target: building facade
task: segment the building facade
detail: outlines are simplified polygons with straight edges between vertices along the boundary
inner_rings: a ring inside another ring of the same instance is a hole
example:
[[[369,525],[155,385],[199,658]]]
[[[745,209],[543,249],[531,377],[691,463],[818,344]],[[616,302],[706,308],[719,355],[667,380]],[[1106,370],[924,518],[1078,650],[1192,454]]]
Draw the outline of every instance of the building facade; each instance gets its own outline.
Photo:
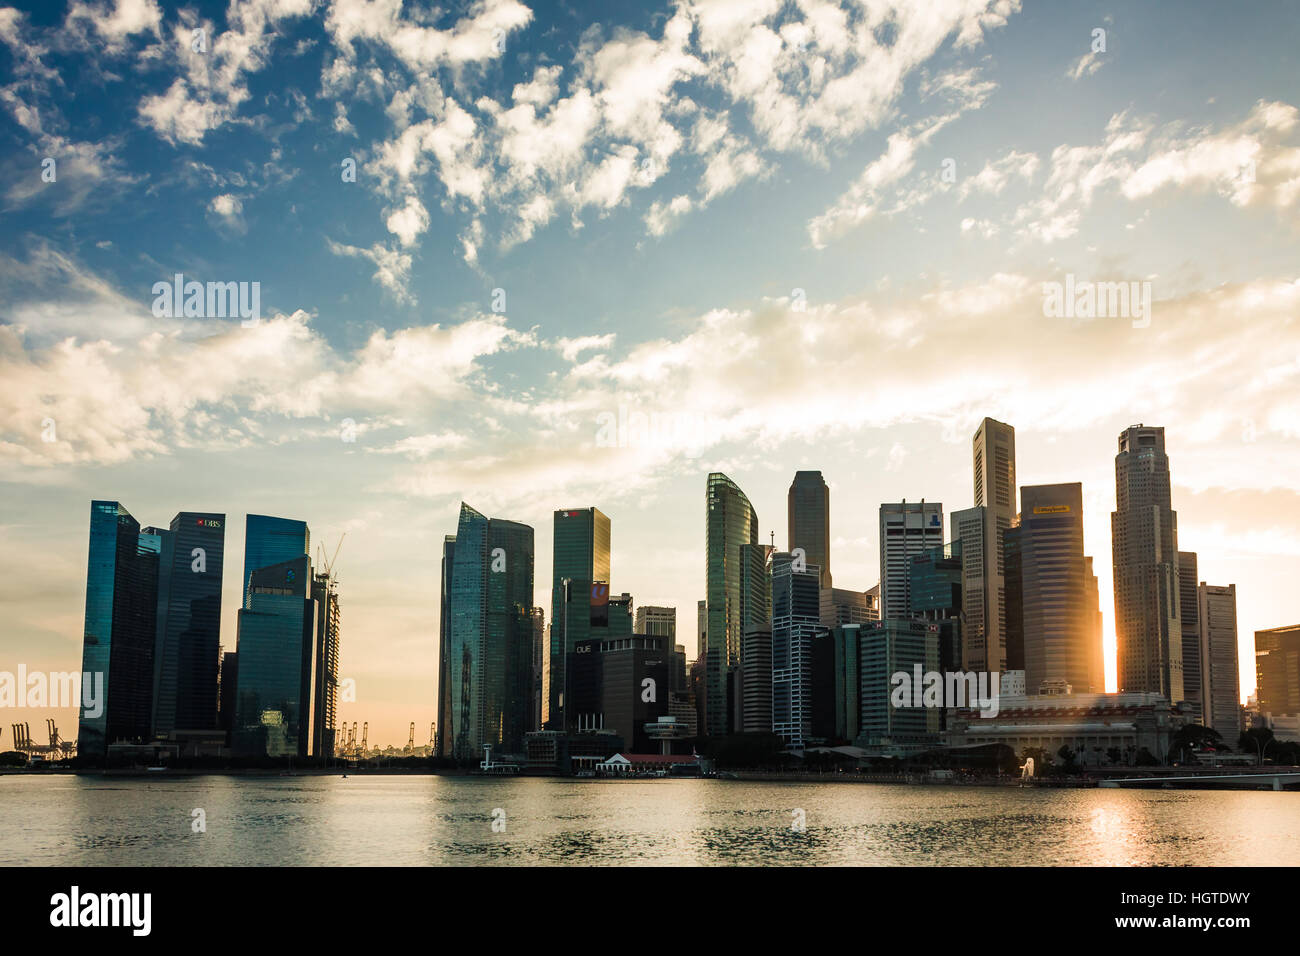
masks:
[[[522,753],[531,709],[534,623],[531,615],[534,565],[533,528],[518,522],[488,518],[462,502],[455,541],[450,591],[443,612],[449,619],[447,683],[439,692],[448,695],[438,709],[449,714],[443,727],[444,746],[451,745],[451,755],[462,761],[481,757],[485,745],[497,752]]]
[[[705,641],[704,733],[709,736],[724,736],[731,730],[733,702],[729,700],[729,687],[734,685],[733,669],[740,663],[741,631],[740,598],[741,544],[758,544],[758,521],[756,513],[743,491],[723,473],[711,473],[706,480],[706,577],[707,625]]]
[[[609,518],[594,507],[557,510],[554,515],[550,648],[550,685],[548,693],[548,726],[563,730],[566,724],[563,706],[567,661],[577,643],[591,638],[593,621],[607,620],[610,577],[611,524]]]
[[[788,550],[802,549],[808,564],[821,568],[821,588],[830,590],[832,583],[829,555],[830,540],[829,505],[829,489],[820,471],[797,471],[788,491]]]
[[[802,751],[812,733],[813,705],[812,645],[814,636],[821,630],[819,593],[821,577],[819,568],[812,564],[800,565],[789,552],[776,552],[771,555],[772,732],[783,738],[790,749]]]
[[[1004,628],[1006,619],[1004,589],[1003,537],[1013,524],[1017,513],[1015,434],[1014,427],[985,417],[973,437],[972,444],[975,507],[983,509],[984,528],[981,537],[983,550],[980,562],[982,577],[978,584],[982,589],[981,606],[986,609],[981,638],[985,653],[983,659],[972,661],[971,670],[1002,671],[1006,669]],[[977,582],[969,582],[967,586],[974,587]]]
[[[82,674],[99,689],[99,705],[87,707],[83,699],[78,722],[78,754],[98,757],[106,755],[108,746],[119,741],[142,742],[149,738],[151,727],[153,656],[156,637],[160,540],[157,534],[142,534],[139,524],[118,501],[91,501],[83,643]]]
[[[312,570],[309,557],[305,555],[253,571],[247,582],[246,606],[238,612],[238,686],[231,747],[240,756],[311,756],[314,718],[317,634],[318,613],[312,591]]]
[[[1238,655],[1238,641],[1235,585],[1215,586],[1201,582],[1196,589],[1198,609],[1197,616],[1199,630],[1198,667],[1198,697],[1201,703],[1201,723],[1218,732],[1225,743],[1235,747],[1241,719]]]
[[[1177,514],[1172,510],[1169,461],[1166,454],[1164,428],[1138,425],[1127,428],[1118,438],[1119,450],[1115,459],[1117,508],[1112,514],[1112,540],[1116,623],[1118,684],[1120,692],[1159,693],[1176,705],[1184,700],[1178,561]]]
[[[909,600],[912,559],[930,549],[944,545],[943,505],[938,502],[916,502],[882,503],[879,510],[880,567],[881,572],[880,597],[880,620],[907,620],[911,615]]]
[[[155,738],[170,739],[179,731],[212,731],[218,729],[218,677],[226,515],[183,511],[173,518],[168,531],[157,531],[161,542],[159,577],[158,616],[153,665],[152,733]]]
[[[1004,533],[1004,589],[1006,596],[1006,628],[1008,661],[1023,655],[1026,686],[1034,694],[1049,683],[1058,686],[1063,681],[1078,693],[1104,692],[1104,687],[1094,686],[1097,653],[1095,624],[1097,609],[1089,604],[1089,569],[1084,551],[1081,483],[1025,486],[1020,491],[1022,511],[1018,525]]]

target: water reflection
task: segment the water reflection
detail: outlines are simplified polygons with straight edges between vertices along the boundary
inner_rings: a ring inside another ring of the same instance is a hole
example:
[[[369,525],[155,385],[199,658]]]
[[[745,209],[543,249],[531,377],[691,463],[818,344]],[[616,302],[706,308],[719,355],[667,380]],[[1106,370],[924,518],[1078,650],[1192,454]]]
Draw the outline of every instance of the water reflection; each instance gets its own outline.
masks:
[[[1084,790],[777,783],[702,780],[596,781],[408,776],[207,777],[148,779],[13,775],[0,777],[0,865],[251,865],[564,865],[1063,865],[1297,865],[1300,861],[1300,794],[1283,792]],[[203,809],[207,832],[193,832],[193,809]]]

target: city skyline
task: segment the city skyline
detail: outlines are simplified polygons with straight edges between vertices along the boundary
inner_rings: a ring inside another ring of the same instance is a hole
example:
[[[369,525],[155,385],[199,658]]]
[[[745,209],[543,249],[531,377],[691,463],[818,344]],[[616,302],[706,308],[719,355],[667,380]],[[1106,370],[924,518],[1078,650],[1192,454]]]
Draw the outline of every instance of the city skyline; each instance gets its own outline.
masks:
[[[223,530],[225,543],[238,539],[234,533],[237,527],[256,528],[260,539],[272,536],[279,538],[291,537],[295,532],[298,537],[298,543],[277,546],[273,544],[259,543],[259,547],[250,548],[246,534],[243,547],[246,562],[251,560],[254,564],[271,561],[273,557],[279,557],[281,551],[285,554],[302,551],[310,539],[310,521],[292,518],[252,514],[247,514],[245,522],[232,522],[227,515],[214,513],[180,512],[173,521],[173,528],[183,518],[194,518],[196,514],[226,520],[226,526]],[[601,521],[604,529],[601,539],[601,550],[605,541],[610,541],[608,553],[601,551],[601,567],[607,577],[611,577],[610,568],[617,565],[617,545],[613,543],[618,540],[616,533],[611,530],[615,525],[614,520],[603,514],[597,507],[575,510],[557,509],[552,516],[554,521],[558,522],[565,519],[566,527],[572,525],[571,519],[595,513]],[[1104,665],[1107,676],[1106,690],[1110,692],[1116,691],[1117,671],[1118,657],[1117,659],[1114,629],[1113,625],[1105,629],[1103,642],[1104,652]],[[1254,630],[1265,630],[1270,628],[1253,628],[1238,624],[1238,659],[1247,662],[1253,661],[1254,639]],[[339,706],[339,723],[346,724],[351,720],[369,720],[366,707],[362,702],[347,707]],[[1244,702],[1246,695],[1254,688],[1255,678],[1254,668],[1244,663],[1239,669],[1239,698]],[[235,562],[227,562],[232,566],[225,574],[226,580],[223,585],[223,594],[230,583],[229,578],[233,574],[235,578],[235,594],[239,594],[246,585],[242,577],[246,572],[242,566],[237,567]],[[1107,593],[1103,588],[1100,593],[1100,605],[1103,621],[1113,618],[1114,603],[1108,599]],[[531,537],[538,530],[525,522],[505,521],[498,519],[492,519],[496,524],[509,527],[524,528]],[[349,595],[346,586],[342,586],[339,602],[344,609],[344,632],[348,633],[348,627],[351,622],[346,613]],[[533,588],[534,607],[545,607],[538,602],[544,594],[540,578],[535,578]],[[223,627],[221,634],[222,648],[227,652],[235,649],[231,636]],[[634,610],[652,605],[640,601],[635,590],[627,591],[619,585],[619,589],[631,594]],[[462,503],[461,508],[461,521],[465,520],[464,515],[467,513],[485,521],[473,509]],[[376,726],[375,741],[386,739],[381,736],[385,722],[371,720]],[[725,479],[722,487],[731,488],[733,495],[739,483],[733,483],[728,476],[720,476]],[[1022,485],[1021,489],[1038,494],[1043,486],[1035,485]],[[344,656],[345,666],[341,676],[350,676],[350,669],[345,665],[349,644],[344,642]],[[1212,589],[1235,585],[1235,581],[1223,586],[1209,580],[1208,586]],[[158,529],[141,526],[140,534],[157,533]],[[390,707],[401,707],[406,705],[385,700],[386,705]],[[1126,434],[1132,432],[1136,426],[1131,426],[1121,431],[1121,438]],[[455,536],[445,535],[447,545],[452,544]],[[393,725],[400,731],[405,725],[401,720]],[[676,643],[685,643],[689,650],[692,646],[691,642],[679,639]],[[931,506],[927,501],[925,514],[930,514]],[[758,531],[761,535],[766,533],[760,523]],[[832,519],[832,540],[834,540],[834,519]],[[72,669],[54,666],[50,670]],[[441,616],[439,614],[437,628],[441,628]],[[396,733],[393,739],[400,741],[400,733]],[[915,549],[918,554],[925,549],[919,547]],[[415,717],[415,722],[420,726],[420,717]],[[1171,466],[1171,472],[1176,473],[1176,467]],[[1086,524],[1087,510],[1085,505],[1084,512]],[[1274,628],[1288,626],[1273,624]],[[936,502],[933,506],[937,509],[940,505]],[[439,692],[435,690],[434,695],[436,699]],[[239,605],[234,612],[238,615]],[[920,508],[920,501],[914,503]],[[1197,564],[1193,563],[1191,567],[1195,569]],[[743,487],[740,491],[743,500]],[[427,709],[437,710],[435,706]],[[539,553],[545,549],[538,548]],[[545,593],[550,593],[548,587]],[[743,589],[740,593],[743,599]],[[225,602],[228,608],[230,602]],[[549,629],[549,619],[546,623]]]
[[[972,506],[971,437],[985,416],[1015,426],[1016,484],[1083,483],[1084,548],[1099,582],[1109,687],[1115,686],[1115,619],[1109,551],[1116,435],[1139,421],[1166,429],[1180,550],[1198,554],[1200,580],[1236,589],[1242,691],[1253,685],[1252,632],[1295,624],[1291,584],[1300,574],[1300,231],[1299,9],[1230,16],[1209,0],[1117,10],[1090,1],[1050,10],[1006,0],[868,7],[712,2],[547,5],[488,0],[448,13],[346,0],[212,3],[193,13],[141,0],[119,17],[108,2],[0,8],[0,433],[0,592],[8,657],[34,670],[70,670],[80,658],[85,614],[86,502],[116,499],[149,522],[187,511],[228,515],[219,639],[234,649],[245,514],[274,515],[311,525],[311,559],[346,536],[338,561],[343,673],[357,685],[339,720],[370,722],[372,739],[399,741],[436,718],[439,564],[463,502],[535,529],[534,605],[551,611],[553,511],[595,505],[612,520],[613,590],[678,612],[678,641],[695,653],[690,610],[705,595],[702,484],[717,471],[741,486],[758,516],[757,543],[786,548],[788,489],[797,471],[820,470],[830,490],[834,587],[859,594],[877,583],[879,504],[942,501],[947,519]],[[1102,301],[1142,288],[1140,316],[1055,309],[1053,292],[1084,289]],[[234,298],[209,311],[207,293],[228,282]],[[7,723],[47,716],[16,709]],[[77,720],[55,712],[65,736]]]

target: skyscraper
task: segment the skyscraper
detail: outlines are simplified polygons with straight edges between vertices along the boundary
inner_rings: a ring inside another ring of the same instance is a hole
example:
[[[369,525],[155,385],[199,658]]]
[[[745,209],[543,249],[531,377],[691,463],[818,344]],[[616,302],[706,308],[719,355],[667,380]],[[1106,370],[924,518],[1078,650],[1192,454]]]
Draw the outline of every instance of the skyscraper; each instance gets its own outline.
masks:
[[[783,738],[791,749],[802,750],[812,732],[813,709],[812,662],[813,638],[821,628],[819,603],[820,569],[811,563],[800,568],[789,552],[775,552],[771,556],[772,731]]]
[[[979,635],[985,651],[984,657],[970,661],[970,669],[1002,672],[1006,668],[1004,631],[1006,624],[1003,535],[1012,525],[1017,512],[1015,434],[1013,426],[986,417],[977,429],[972,441],[975,506],[984,509],[983,553],[978,563],[983,569],[982,581],[968,581],[967,586],[983,586],[983,595],[980,604],[984,610],[983,633]],[[970,550],[963,541],[963,556],[970,554]]]
[[[337,578],[333,570],[316,573],[313,578],[312,594],[317,610],[314,689],[312,736],[312,754],[327,757],[334,753],[338,719],[339,662],[341,651],[341,616]]]
[[[545,624],[545,609],[534,606],[530,612],[533,629],[532,658],[532,697],[529,716],[529,731],[540,731],[543,727],[544,696],[547,689],[545,681],[546,666],[549,656]]]
[[[788,548],[791,553],[797,548],[803,549],[807,564],[821,567],[821,588],[830,590],[832,583],[829,556],[830,538],[829,515],[829,490],[820,471],[797,471],[788,491]]]
[[[696,660],[703,660],[705,652],[707,629],[707,603],[704,599],[697,602],[697,653]]]
[[[762,544],[742,544],[740,548],[741,575],[740,588],[741,628],[741,652],[740,659],[742,700],[740,730],[747,733],[770,733],[772,729],[772,673],[771,564],[772,546]]]
[[[159,535],[141,533],[139,524],[118,501],[91,501],[82,671],[98,690],[98,707],[86,707],[84,689],[78,729],[78,753],[84,756],[104,756],[109,745],[119,740],[142,741],[150,735],[154,650],[158,601]]]
[[[604,588],[597,597],[607,602],[609,596],[611,527],[609,518],[593,506],[586,508],[554,511],[552,603],[551,607],[550,652],[551,679],[548,697],[548,707],[552,725],[563,718],[562,703],[565,686],[567,658],[578,642],[590,639],[593,620],[607,620],[608,607],[592,605],[593,586],[600,583]],[[553,729],[565,729],[562,724]]]
[[[246,518],[243,583],[243,591],[241,595],[241,607],[247,607],[249,581],[254,571],[304,555],[310,555],[310,533],[306,522],[300,520],[250,514]]]
[[[710,473],[706,487],[706,576],[707,624],[705,654],[705,734],[711,736],[725,735],[730,729],[728,691],[732,670],[739,662],[741,633],[740,610],[740,545],[758,543],[758,521],[756,513],[743,491],[723,473]]]
[[[238,689],[231,745],[236,753],[253,756],[309,756],[312,752],[312,730],[314,721],[316,630],[319,614],[312,593],[312,570],[309,557],[303,555],[253,571],[248,580],[246,606],[238,612]]]
[[[1184,711],[1191,721],[1204,724],[1208,717],[1202,696],[1203,672],[1201,656],[1201,629],[1199,617],[1198,576],[1197,553],[1180,551],[1178,555],[1179,600],[1184,687]]]
[[[904,620],[910,617],[909,593],[912,559],[930,549],[943,546],[943,507],[941,503],[922,501],[918,502],[882,503],[879,510],[879,526],[881,587],[880,596],[880,620]]]
[[[1086,603],[1088,614],[1090,632],[1089,645],[1093,648],[1092,661],[1092,685],[1095,693],[1104,693],[1106,685],[1104,650],[1103,616],[1100,606],[1100,593],[1098,580],[1094,568],[1094,559],[1090,556],[1085,556]]]
[[[156,531],[161,541],[157,622],[153,665],[152,732],[155,737],[166,739],[184,731],[210,731],[218,728],[218,681],[225,524],[225,514],[180,512],[172,520],[169,531]]]
[[[1020,492],[1022,511],[1018,525],[1005,532],[1008,654],[1016,643],[1023,647],[1026,688],[1030,694],[1042,693],[1045,685],[1067,683],[1075,693],[1097,693],[1105,689],[1093,686],[1097,655],[1094,609],[1089,606],[1088,567],[1084,552],[1081,483],[1023,486]]]
[[[1163,428],[1138,425],[1127,428],[1119,437],[1119,450],[1115,459],[1117,509],[1112,514],[1112,539],[1116,620],[1118,683],[1120,692],[1156,692],[1176,705],[1184,699],[1178,567],[1177,517],[1171,506],[1170,473]]]
[[[953,512],[950,517],[952,542],[959,548],[962,556],[962,669],[969,672],[1023,670],[1023,646],[1012,646],[1013,639],[1008,633],[1013,628],[1005,627],[995,645],[989,645],[990,617],[1000,617],[1004,623],[1012,618],[1012,597],[1007,591],[1005,579],[1005,545],[1003,555],[1003,581],[998,604],[989,604],[989,573],[996,572],[998,557],[995,547],[990,545],[988,511],[983,505]]]
[[[452,757],[452,740],[445,731],[450,725],[451,709],[453,696],[449,691],[449,675],[451,619],[450,608],[456,537],[452,535],[445,535],[443,544],[440,568],[440,619],[438,673],[438,690],[435,751],[439,757]],[[550,671],[548,666],[547,677],[548,687]]]
[[[1293,718],[1300,714],[1300,624],[1255,631],[1255,644],[1258,708],[1265,719],[1271,721],[1280,716]]]
[[[634,633],[663,636],[673,639],[669,642],[675,644],[676,607],[647,606],[643,605],[636,608]]]
[[[438,710],[450,713],[443,731],[455,757],[466,761],[482,755],[485,744],[510,752],[521,752],[531,710],[532,678],[534,536],[532,527],[517,522],[488,518],[462,502],[456,535],[449,599],[442,612],[449,617],[447,683],[439,690],[444,699]]]
[[[1240,723],[1240,698],[1235,584],[1224,586],[1213,586],[1202,582],[1197,589],[1200,638],[1199,652],[1202,711],[1202,724],[1218,732],[1223,740],[1230,745],[1235,745]]]

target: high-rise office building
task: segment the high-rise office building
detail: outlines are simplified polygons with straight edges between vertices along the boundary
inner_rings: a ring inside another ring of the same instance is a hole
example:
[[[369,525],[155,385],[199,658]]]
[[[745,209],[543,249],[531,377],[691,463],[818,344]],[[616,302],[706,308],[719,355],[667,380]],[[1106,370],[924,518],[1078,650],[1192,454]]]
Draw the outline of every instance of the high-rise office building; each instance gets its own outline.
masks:
[[[610,576],[611,523],[608,517],[594,507],[558,510],[554,512],[551,624],[550,631],[550,663],[551,677],[548,698],[549,721],[553,729],[564,730],[563,704],[568,657],[578,642],[591,639],[593,626],[607,625]]]
[[[881,571],[880,616],[881,620],[907,620],[911,615],[909,600],[912,559],[930,549],[944,545],[943,507],[941,503],[921,501],[917,502],[881,503],[879,512],[880,567]]]
[[[534,624],[531,616],[534,564],[534,536],[532,527],[517,522],[488,518],[462,502],[453,552],[451,584],[443,614],[449,618],[447,682],[441,689],[440,713],[449,713],[443,732],[455,758],[468,761],[481,756],[485,745],[512,753],[522,752],[531,709]]]
[[[237,700],[238,656],[236,652],[223,652],[220,674],[219,703],[219,727],[225,733],[227,745],[229,744],[235,721],[236,704]]]
[[[575,731],[611,731],[623,739],[634,753],[651,753],[653,746],[644,726],[669,713],[670,696],[671,644],[667,637],[638,634],[609,639],[592,638],[576,645],[571,666],[572,710]]]
[[[1100,592],[1098,580],[1094,568],[1094,559],[1090,556],[1085,556],[1086,605],[1088,612],[1090,634],[1089,645],[1093,650],[1092,663],[1092,684],[1095,693],[1104,693],[1106,686],[1104,655],[1103,615],[1100,604]]]
[[[859,638],[858,670],[860,678],[860,732],[857,745],[866,747],[919,748],[934,745],[940,730],[940,708],[920,706],[895,707],[893,675],[901,672],[913,676],[919,666],[922,673],[940,670],[939,632],[922,620],[886,620],[857,626]],[[919,695],[920,688],[912,688]]]
[[[788,549],[792,554],[796,548],[803,550],[806,562],[821,568],[821,588],[831,589],[832,581],[829,557],[830,537],[829,512],[829,489],[820,471],[797,471],[788,491]]]
[[[999,590],[1004,587],[1003,537],[1014,522],[1017,513],[1015,435],[1014,427],[985,417],[974,436],[972,444],[975,496],[975,506],[985,508],[985,605],[988,609],[985,643],[990,650],[987,661],[989,670],[1002,670],[997,666],[1004,657],[1005,600]]]
[[[1014,669],[1023,670],[1023,653],[1010,646],[1005,626],[993,645],[989,645],[990,619],[997,616],[1004,624],[1011,616],[1005,584],[1005,551],[1002,555],[1002,583],[994,585],[993,590],[1001,593],[997,603],[988,603],[990,590],[989,575],[997,573],[999,555],[996,551],[996,538],[989,539],[989,509],[982,505],[953,512],[950,517],[952,542],[959,547],[962,554],[963,581],[962,592],[962,670],[971,672]],[[1003,664],[1000,669],[995,666],[1000,660]]]
[[[1201,629],[1199,617],[1198,576],[1198,564],[1196,552],[1179,551],[1178,559],[1179,599],[1184,690],[1184,713],[1191,722],[1201,724],[1207,719],[1202,693]]]
[[[812,658],[813,638],[821,628],[819,603],[820,569],[812,563],[800,568],[789,552],[775,552],[771,556],[772,731],[783,738],[790,749],[802,750],[811,734],[813,717]]]
[[[911,570],[910,601],[912,618],[928,622],[939,635],[940,669],[945,672],[961,671],[961,618],[963,573],[961,543],[957,541],[941,547],[931,549],[913,559]]]
[[[741,623],[741,652],[740,659],[742,704],[739,731],[747,733],[770,733],[772,729],[772,673],[771,564],[772,546],[762,544],[742,544],[740,550],[741,575],[740,588]]]
[[[1280,717],[1293,718],[1300,714],[1300,624],[1255,631],[1255,644],[1258,710],[1267,722]]]
[[[533,607],[530,612],[533,627],[532,680],[532,702],[530,708],[529,732],[543,730],[544,695],[547,689],[545,678],[546,665],[549,658],[549,648],[547,644],[547,632],[545,626],[545,610],[540,607]]]
[[[453,696],[448,690],[450,678],[449,674],[451,621],[450,608],[456,539],[455,535],[446,535],[443,542],[440,569],[440,613],[437,710],[435,751],[439,757],[452,757],[452,739],[445,731],[450,725]],[[545,680],[549,688],[550,671],[549,660]],[[549,714],[549,702],[546,708]]]
[[[697,651],[696,660],[703,660],[705,652],[707,629],[707,603],[704,599],[697,602]]]
[[[84,699],[79,713],[78,753],[83,756],[105,756],[109,744],[119,741],[139,742],[150,735],[154,650],[157,614],[160,539],[157,534],[142,534],[139,524],[118,501],[91,501],[82,671],[98,690],[98,706],[86,707]]]
[[[982,539],[983,552],[977,564],[982,568],[982,580],[968,582],[967,587],[982,586],[983,594],[979,602],[984,611],[983,633],[978,636],[984,652],[969,662],[972,670],[1001,672],[1007,669],[1004,632],[1006,617],[1004,589],[1004,554],[1003,537],[1013,524],[1017,513],[1015,435],[1013,426],[986,417],[977,429],[972,442],[975,508],[983,508],[984,525]],[[963,555],[971,555],[971,549],[963,542]]]
[[[337,575],[332,571],[318,572],[313,576],[312,593],[317,612],[316,645],[313,664],[315,671],[313,682],[314,697],[311,753],[317,756],[328,757],[334,754],[338,723],[338,696],[341,647],[341,615]]]
[[[312,570],[309,557],[303,555],[253,571],[248,579],[246,605],[238,614],[238,684],[235,721],[232,731],[232,750],[245,756],[311,756],[314,717],[318,610],[312,592]]]
[[[1156,692],[1176,705],[1184,700],[1178,568],[1177,515],[1172,509],[1169,461],[1165,451],[1164,428],[1138,425],[1127,428],[1118,438],[1119,449],[1115,460],[1117,508],[1112,514],[1112,540],[1116,621],[1118,688],[1123,693]]]
[[[1238,658],[1238,642],[1235,585],[1215,586],[1201,582],[1196,589],[1198,604],[1200,683],[1199,696],[1202,703],[1202,724],[1218,732],[1225,743],[1231,746],[1236,744],[1240,722],[1240,696]]]
[[[636,608],[634,633],[669,637],[675,644],[676,607],[650,606],[644,605]]]
[[[1046,688],[1068,684],[1074,693],[1097,693],[1104,689],[1093,686],[1096,662],[1094,609],[1089,606],[1088,566],[1084,553],[1081,486],[1079,482],[1021,487],[1021,512],[1019,524],[1004,533],[1008,659],[1023,651],[1026,688],[1030,694],[1044,693]]]
[[[159,535],[160,549],[157,625],[153,658],[152,731],[155,738],[168,739],[183,731],[209,731],[218,729],[218,681],[224,548],[225,514],[182,512],[173,517],[169,530],[148,529]]]
[[[740,617],[740,545],[758,543],[758,519],[754,509],[742,490],[723,473],[710,473],[706,487],[706,576],[707,624],[705,644],[705,735],[723,736],[730,731],[732,704],[728,699],[728,688],[733,683],[732,670],[740,661],[741,628]]]
[[[878,592],[866,591],[861,592],[843,588],[822,588],[820,596],[820,616],[823,627],[829,628],[879,619]]]
[[[310,555],[310,533],[306,522],[300,520],[249,514],[246,518],[243,581],[243,591],[241,595],[241,607],[246,607],[250,577],[255,571],[305,555]]]

